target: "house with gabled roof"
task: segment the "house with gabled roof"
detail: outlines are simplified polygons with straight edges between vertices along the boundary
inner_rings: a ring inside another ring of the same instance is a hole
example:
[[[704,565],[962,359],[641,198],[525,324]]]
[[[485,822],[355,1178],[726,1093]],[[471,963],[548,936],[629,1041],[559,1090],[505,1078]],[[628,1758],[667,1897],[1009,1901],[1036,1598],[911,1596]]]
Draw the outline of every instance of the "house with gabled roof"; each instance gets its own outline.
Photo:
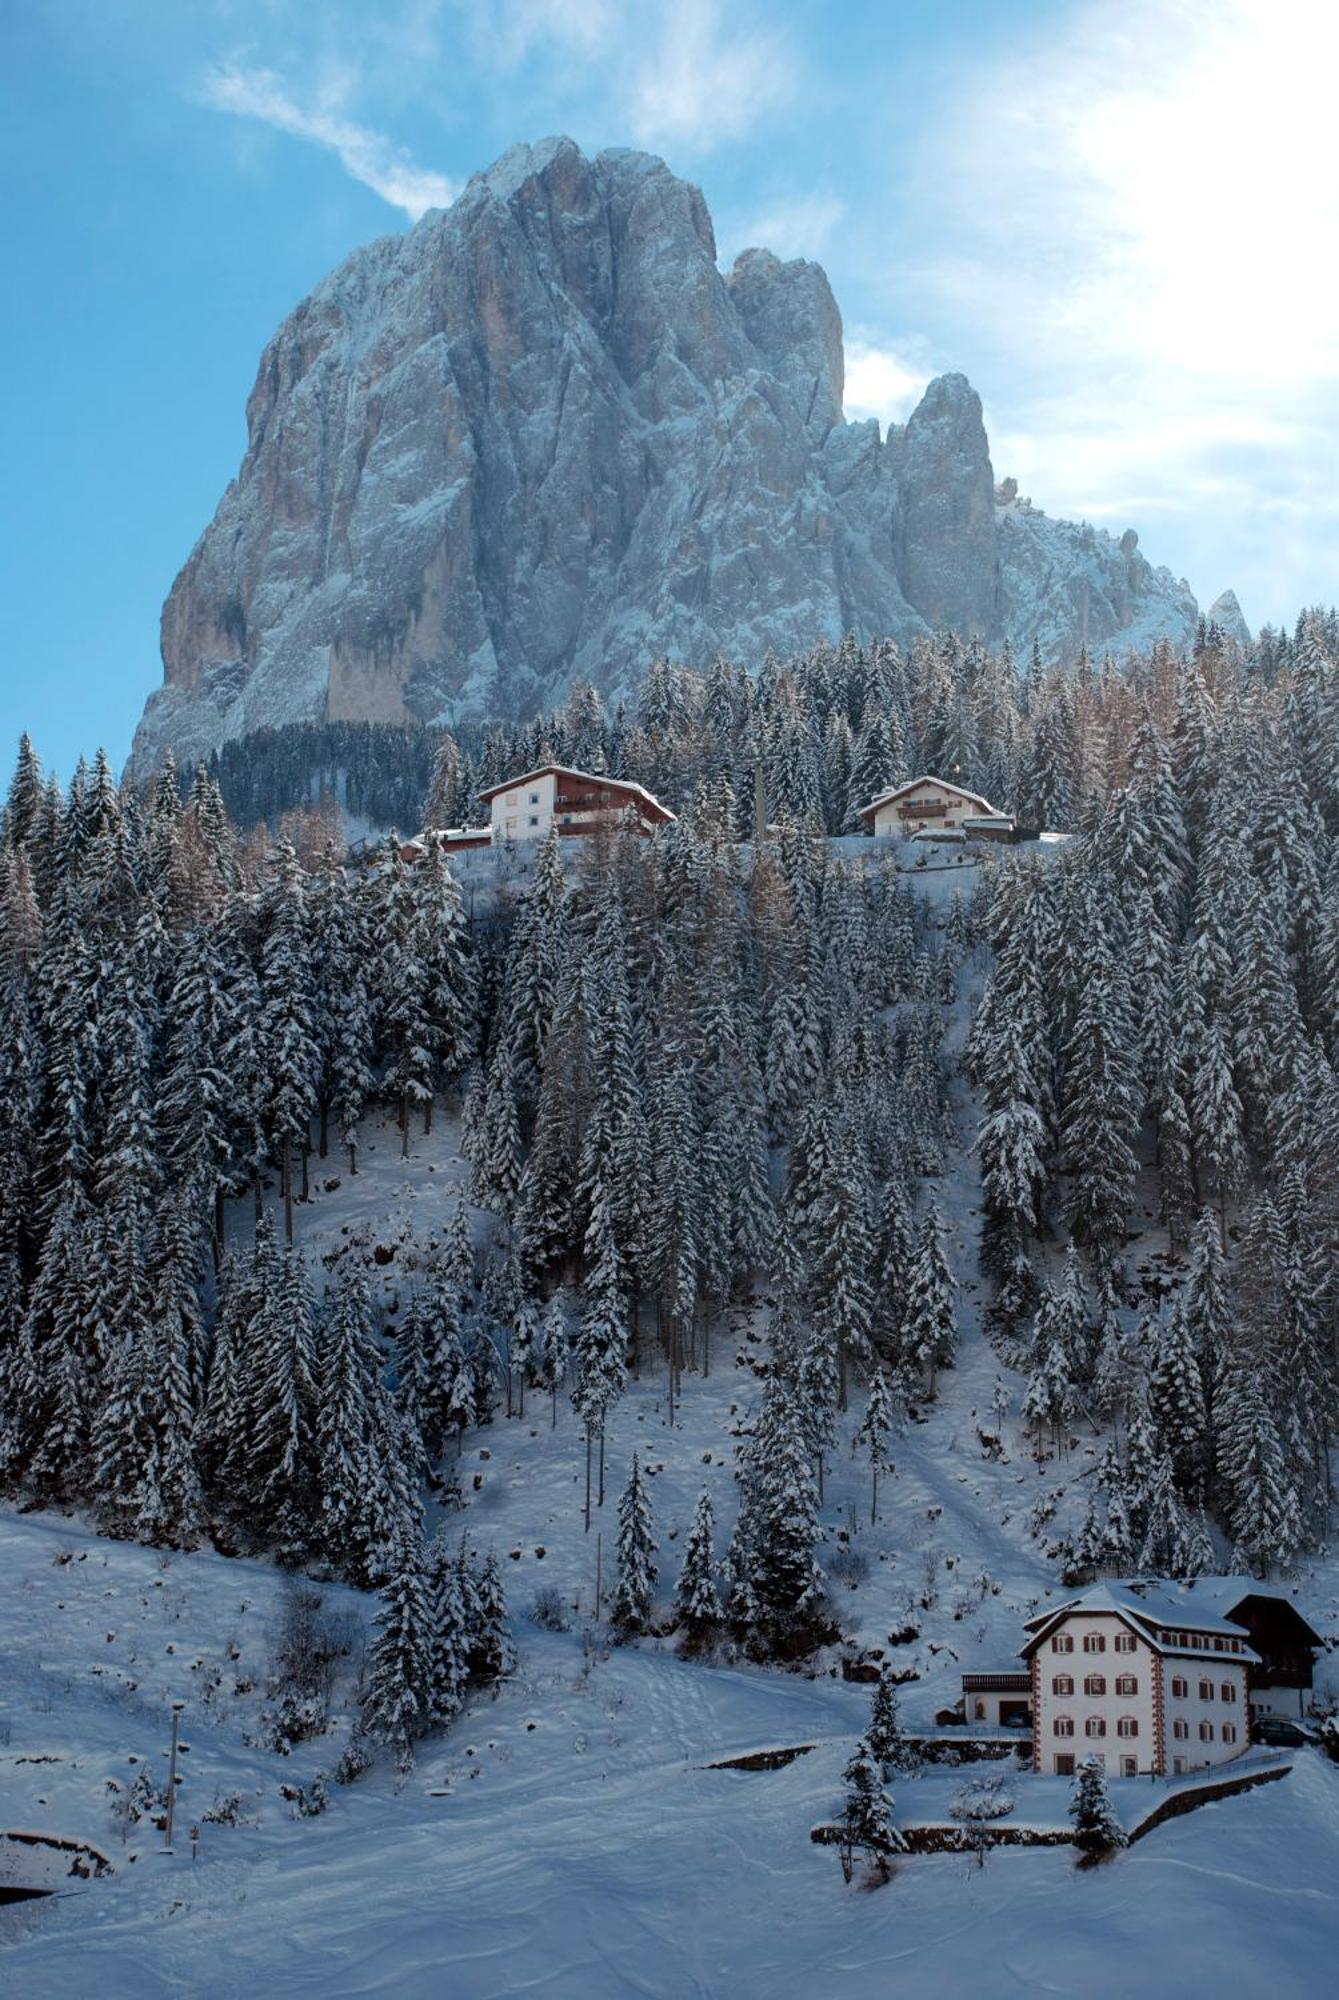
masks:
[[[1249,1696],[1252,1717],[1275,1715],[1301,1719],[1305,1715],[1313,1684],[1315,1657],[1326,1643],[1288,1596],[1249,1576],[1206,1576],[1189,1580],[1180,1587],[1188,1605],[1213,1612],[1244,1631],[1259,1660],[1251,1669]]]
[[[1013,832],[1014,820],[981,796],[949,780],[930,774],[886,789],[859,810],[859,816],[874,835],[909,837],[931,833],[974,834],[984,838],[1008,838]]]
[[[555,827],[560,836],[584,836],[622,821],[647,834],[675,820],[675,814],[638,783],[550,763],[482,790],[477,796],[489,810],[493,842],[542,840]]]
[[[1031,1673],[1034,1770],[1069,1775],[1086,1756],[1096,1756],[1112,1775],[1176,1775],[1232,1761],[1250,1742],[1249,1676],[1261,1663],[1242,1626],[1219,1614],[1206,1596],[1196,1603],[1176,1584],[1141,1580],[1100,1583],[1024,1622],[1028,1638],[1020,1651]]]

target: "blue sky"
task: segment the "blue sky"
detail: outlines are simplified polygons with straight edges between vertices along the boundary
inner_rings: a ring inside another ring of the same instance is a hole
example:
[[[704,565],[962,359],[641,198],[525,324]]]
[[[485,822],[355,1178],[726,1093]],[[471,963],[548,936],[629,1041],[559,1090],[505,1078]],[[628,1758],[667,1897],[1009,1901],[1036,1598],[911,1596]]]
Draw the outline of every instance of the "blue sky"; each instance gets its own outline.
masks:
[[[1232,583],[1254,625],[1339,596],[1339,278],[1339,197],[1330,96],[1339,59],[1339,9],[1310,0],[861,0],[731,0],[188,0],[8,0],[0,13],[0,143],[8,310],[0,319],[6,446],[0,747],[26,726],[61,772],[100,742],[123,757],[145,696],[158,681],[157,620],[162,598],[242,455],[245,400],[264,341],[291,306],[350,249],[444,200],[513,141],[565,130],[587,148],[634,143],[659,152],[706,191],[724,261],[751,242],[823,261],[846,319],[849,413],[901,418],[931,373],[962,367],[983,394],[995,465],[1049,510],[1139,529],[1145,552],[1188,577],[1203,603]]]

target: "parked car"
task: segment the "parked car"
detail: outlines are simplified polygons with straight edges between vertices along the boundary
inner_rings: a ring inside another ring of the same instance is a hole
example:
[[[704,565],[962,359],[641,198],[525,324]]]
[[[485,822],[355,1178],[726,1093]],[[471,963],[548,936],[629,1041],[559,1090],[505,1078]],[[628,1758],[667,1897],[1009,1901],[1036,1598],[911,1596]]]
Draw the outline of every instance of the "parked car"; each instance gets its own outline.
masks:
[[[1284,1717],[1267,1715],[1259,1718],[1252,1727],[1253,1738],[1257,1743],[1270,1747],[1300,1747],[1317,1744],[1321,1738],[1317,1728],[1309,1723]]]

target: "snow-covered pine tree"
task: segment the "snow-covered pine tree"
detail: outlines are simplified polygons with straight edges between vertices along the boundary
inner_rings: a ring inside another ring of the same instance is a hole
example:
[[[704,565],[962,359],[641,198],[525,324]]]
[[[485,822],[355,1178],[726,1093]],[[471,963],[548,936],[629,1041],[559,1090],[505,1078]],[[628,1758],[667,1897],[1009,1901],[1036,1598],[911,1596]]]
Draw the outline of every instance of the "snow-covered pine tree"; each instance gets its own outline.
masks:
[[[1035,1433],[1038,1459],[1045,1457],[1041,1442],[1048,1430],[1058,1453],[1063,1447],[1064,1426],[1074,1404],[1074,1394],[1066,1351],[1058,1338],[1052,1338],[1030,1374],[1022,1405],[1023,1420]]]
[[[543,1384],[551,1395],[551,1428],[556,1428],[558,1397],[566,1382],[571,1356],[571,1339],[565,1293],[559,1288],[552,1296],[543,1316],[541,1343],[541,1373]]]
[[[727,1565],[732,1585],[730,1615],[765,1649],[785,1655],[808,1650],[820,1620],[822,1576],[815,1554],[818,1537],[818,1492],[812,1456],[811,1427],[796,1387],[778,1373],[769,1379],[743,1473],[743,1497]]]
[[[393,1751],[402,1775],[413,1769],[413,1743],[423,1731],[432,1709],[431,1683],[433,1628],[427,1601],[421,1549],[410,1545],[403,1551],[399,1566],[382,1590],[377,1633],[370,1651],[368,1676],[361,1717],[367,1733]]]
[[[467,1600],[467,1616],[470,1628],[470,1669],[472,1677],[486,1685],[512,1673],[516,1667],[515,1652],[507,1623],[504,1591],[496,1552],[491,1549],[475,1575],[473,1593]]]
[[[847,1148],[838,1145],[810,1232],[812,1245],[810,1277],[814,1317],[837,1357],[839,1410],[847,1407],[849,1365],[868,1368],[872,1357],[873,1301],[870,1280],[872,1245],[866,1213],[865,1188],[859,1164]]]
[[[887,1450],[887,1441],[892,1428],[894,1413],[885,1375],[881,1367],[876,1365],[871,1372],[869,1393],[865,1409],[855,1435],[857,1444],[863,1446],[871,1471],[871,1527],[877,1520],[878,1487],[880,1471],[890,1466]]]
[[[713,1547],[714,1514],[709,1493],[704,1489],[698,1500],[686,1539],[676,1598],[677,1617],[689,1648],[694,1649],[703,1644],[721,1623],[724,1613],[717,1582],[717,1573]]]
[[[279,842],[269,858],[269,875],[264,898],[264,935],[260,967],[261,1009],[259,1036],[269,1129],[280,1161],[287,1242],[293,1241],[293,1149],[299,1147],[305,1160],[311,1118],[315,1109],[319,1051],[313,1034],[310,991],[311,971],[305,889],[297,858],[288,842]]]
[[[846,1790],[838,1825],[844,1872],[849,1881],[855,1851],[865,1852],[886,1880],[890,1856],[905,1850],[905,1841],[893,1822],[880,1764],[866,1738],[861,1738],[842,1775]]]
[[[1074,1236],[1099,1261],[1111,1257],[1122,1243],[1133,1196],[1136,1165],[1133,1149],[1141,1102],[1130,1039],[1126,988],[1100,924],[1093,925],[1086,972],[1066,1049],[1066,1095],[1062,1123],[1062,1140],[1071,1189],[1070,1211]]]
[[[1206,1490],[1209,1468],[1209,1430],[1201,1364],[1184,1306],[1178,1299],[1159,1325],[1148,1387],[1149,1415],[1169,1455],[1175,1483],[1182,1496],[1194,1503]]]
[[[1128,1837],[1111,1804],[1102,1763],[1096,1756],[1084,1758],[1079,1768],[1069,1809],[1069,1815],[1074,1828],[1074,1845],[1079,1848],[1084,1862],[1100,1861],[1128,1844]]]
[[[903,1325],[903,1336],[908,1356],[927,1372],[929,1391],[933,1395],[937,1370],[952,1365],[956,1351],[956,1323],[953,1300],[954,1283],[943,1248],[938,1215],[932,1208],[924,1216],[910,1273]]]
[[[428,1717],[435,1724],[449,1723],[461,1709],[469,1676],[470,1635],[457,1558],[448,1543],[444,1529],[439,1529],[424,1549],[423,1580],[427,1626],[426,1692]]]
[[[238,1455],[237,1487],[226,1497],[254,1534],[274,1540],[285,1553],[296,1554],[307,1547],[312,1527],[313,1430],[316,1398],[314,1303],[302,1256],[293,1250],[278,1251],[267,1219],[258,1238],[255,1272],[256,1307],[242,1344],[241,1446]]]
[[[908,1747],[902,1732],[898,1712],[897,1684],[894,1667],[886,1660],[881,1664],[874,1690],[865,1741],[886,1778],[892,1770],[905,1768],[909,1759]]]
[[[611,1607],[611,1621],[624,1634],[643,1632],[649,1619],[654,1585],[659,1573],[653,1559],[656,1552],[651,1504],[638,1454],[634,1453],[630,1475],[618,1508],[617,1559],[617,1583]]]

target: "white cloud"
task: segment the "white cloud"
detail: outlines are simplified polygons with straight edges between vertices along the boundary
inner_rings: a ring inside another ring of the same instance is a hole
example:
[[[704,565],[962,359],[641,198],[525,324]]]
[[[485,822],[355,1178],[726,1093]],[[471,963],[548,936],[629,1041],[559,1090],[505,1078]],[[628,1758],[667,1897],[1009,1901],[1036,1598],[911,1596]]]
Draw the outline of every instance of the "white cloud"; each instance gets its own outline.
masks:
[[[588,58],[604,54],[621,32],[616,0],[471,0],[472,40],[480,57],[505,70],[516,68],[538,51],[557,48]]]
[[[930,375],[898,355],[893,349],[854,334],[846,339],[844,411],[849,421],[877,417],[882,427],[903,422],[920,399]]]
[[[1149,553],[1221,582],[1225,562],[1237,582],[1254,566],[1261,615],[1283,616],[1288,589],[1310,569],[1313,594],[1332,570],[1333,509],[1313,498],[1330,487],[1339,403],[1339,295],[1331,251],[1339,232],[1339,179],[1334,166],[1332,80],[1339,62],[1339,9],[1306,0],[1077,0],[1065,18],[957,91],[924,144],[914,201],[922,240],[939,245],[901,275],[945,336],[955,329],[1005,422],[991,437],[996,471],[1014,473],[1048,510],[1123,522],[1158,521]],[[1306,494],[1296,536],[1282,549],[1275,530],[1280,509]],[[1266,582],[1271,553],[1277,552],[1279,581]]]
[[[419,167],[389,139],[343,116],[344,85],[329,87],[314,105],[304,108],[293,98],[283,80],[275,71],[227,66],[212,71],[204,83],[203,98],[212,108],[257,121],[281,133],[309,141],[334,152],[348,174],[415,221],[429,208],[449,205],[457,190],[444,175]]]
[[[789,107],[797,93],[800,73],[790,38],[742,0],[463,0],[473,52],[485,65],[508,74],[528,63],[546,61],[548,98],[594,86],[606,124],[614,120],[639,144],[673,151],[707,153],[720,143],[744,138],[765,116]]]
[[[811,257],[820,251],[846,212],[845,204],[837,198],[813,195],[782,203],[756,216],[743,230],[733,232],[741,247],[765,247],[783,258]]]
[[[646,53],[630,65],[627,106],[633,132],[641,143],[707,150],[719,142],[742,137],[765,115],[788,106],[797,89],[797,69],[787,40],[773,31],[742,18],[739,7],[728,10],[715,0],[668,0],[658,9],[659,31]],[[645,28],[631,23],[627,33],[645,46]]]

